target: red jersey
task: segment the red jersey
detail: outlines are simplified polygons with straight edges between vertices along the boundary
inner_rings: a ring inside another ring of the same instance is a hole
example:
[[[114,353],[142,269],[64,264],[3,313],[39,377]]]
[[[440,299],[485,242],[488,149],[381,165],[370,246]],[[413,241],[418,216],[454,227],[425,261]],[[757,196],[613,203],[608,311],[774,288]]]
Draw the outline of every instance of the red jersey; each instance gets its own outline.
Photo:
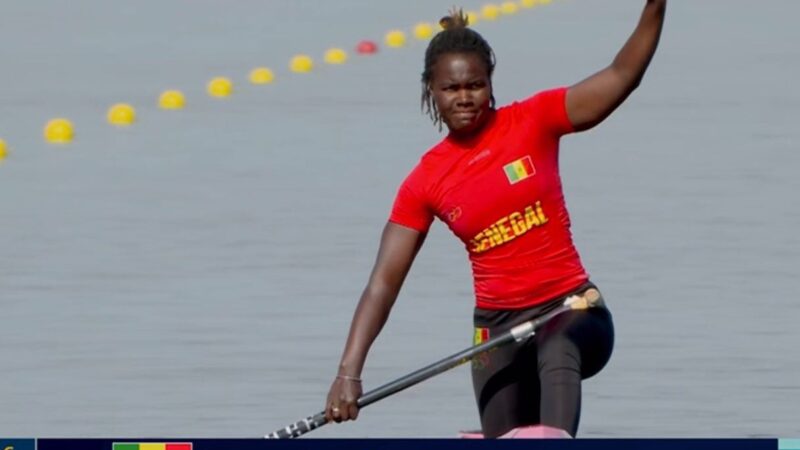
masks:
[[[426,233],[435,217],[443,221],[466,246],[472,266],[477,307],[487,309],[522,309],[544,302],[564,294],[584,283],[588,277],[572,241],[569,218],[564,199],[558,167],[559,138],[574,130],[566,114],[565,87],[541,92],[521,102],[516,102],[494,111],[479,134],[467,141],[457,141],[449,136],[426,153],[400,186],[389,221]]]

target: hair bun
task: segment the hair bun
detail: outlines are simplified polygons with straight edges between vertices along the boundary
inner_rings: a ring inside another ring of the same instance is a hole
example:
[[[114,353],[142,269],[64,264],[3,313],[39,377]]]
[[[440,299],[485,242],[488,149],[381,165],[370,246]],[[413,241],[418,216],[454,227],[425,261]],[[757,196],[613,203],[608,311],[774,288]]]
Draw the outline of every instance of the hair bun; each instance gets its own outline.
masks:
[[[451,11],[449,16],[446,16],[440,19],[439,23],[441,27],[445,30],[451,30],[458,29],[467,28],[469,23],[468,17],[464,14],[463,9],[459,8],[453,8]]]
[[[447,17],[442,17],[439,22],[440,26],[445,30],[451,29],[453,24],[453,19],[449,16],[445,16]]]

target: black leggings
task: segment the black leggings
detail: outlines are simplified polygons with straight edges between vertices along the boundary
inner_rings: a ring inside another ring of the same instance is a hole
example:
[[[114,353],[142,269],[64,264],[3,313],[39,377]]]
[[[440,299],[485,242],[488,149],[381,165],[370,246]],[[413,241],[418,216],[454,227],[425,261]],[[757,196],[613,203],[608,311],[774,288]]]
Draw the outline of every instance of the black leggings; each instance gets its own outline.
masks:
[[[472,378],[484,435],[489,438],[499,436],[516,427],[539,424],[560,428],[575,436],[579,423],[581,400],[581,380],[593,376],[605,366],[612,352],[614,333],[611,315],[601,299],[601,305],[582,311],[569,311],[556,316],[538,330],[533,338],[521,344],[512,344],[484,353],[472,361]],[[475,342],[499,335],[516,325],[539,316],[559,306],[570,294],[581,293],[594,285],[586,284],[579,289],[547,303],[529,309],[516,311],[498,311],[475,309]]]

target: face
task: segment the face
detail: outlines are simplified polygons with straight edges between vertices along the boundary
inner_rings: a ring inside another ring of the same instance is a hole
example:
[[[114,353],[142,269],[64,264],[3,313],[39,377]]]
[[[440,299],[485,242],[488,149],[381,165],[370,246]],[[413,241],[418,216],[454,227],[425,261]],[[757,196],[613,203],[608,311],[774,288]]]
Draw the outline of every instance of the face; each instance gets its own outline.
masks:
[[[454,135],[467,136],[479,131],[489,117],[490,107],[490,102],[492,94],[491,82],[485,65],[475,53],[449,53],[440,56],[433,67],[432,76],[429,86],[434,101],[443,121]]]

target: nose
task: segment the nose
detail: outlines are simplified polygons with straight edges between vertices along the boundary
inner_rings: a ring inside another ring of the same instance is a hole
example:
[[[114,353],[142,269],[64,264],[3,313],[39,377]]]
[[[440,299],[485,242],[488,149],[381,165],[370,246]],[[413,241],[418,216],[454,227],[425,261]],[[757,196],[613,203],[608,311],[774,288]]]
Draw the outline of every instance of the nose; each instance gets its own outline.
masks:
[[[460,89],[457,96],[456,100],[459,106],[468,106],[472,104],[472,92],[468,89]]]

